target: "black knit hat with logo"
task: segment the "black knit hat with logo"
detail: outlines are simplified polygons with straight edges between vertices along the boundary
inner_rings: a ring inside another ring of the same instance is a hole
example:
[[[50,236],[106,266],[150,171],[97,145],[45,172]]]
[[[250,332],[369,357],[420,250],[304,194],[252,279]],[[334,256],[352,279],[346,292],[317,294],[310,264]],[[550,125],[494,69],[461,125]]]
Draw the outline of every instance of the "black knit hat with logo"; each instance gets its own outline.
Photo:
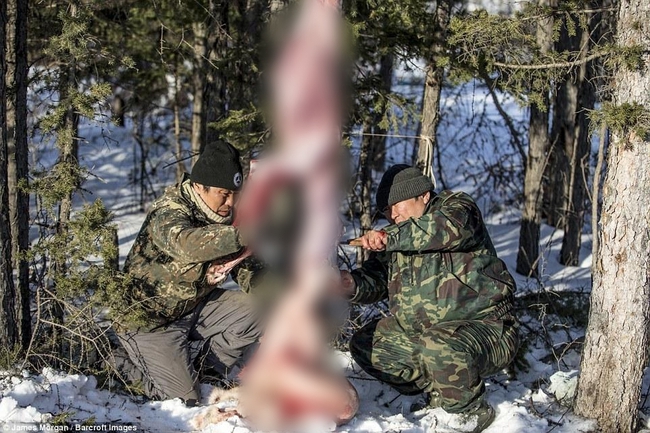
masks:
[[[223,141],[218,140],[207,144],[194,165],[191,172],[190,180],[195,183],[207,186],[216,187],[234,191],[240,190],[243,180],[243,176],[239,153],[233,146]]]
[[[423,174],[419,169],[405,164],[398,164],[390,167],[384,174],[381,180],[377,191],[376,198],[377,207],[379,211],[384,211],[387,207],[395,204],[401,201],[416,197],[434,189],[434,185],[431,179]]]

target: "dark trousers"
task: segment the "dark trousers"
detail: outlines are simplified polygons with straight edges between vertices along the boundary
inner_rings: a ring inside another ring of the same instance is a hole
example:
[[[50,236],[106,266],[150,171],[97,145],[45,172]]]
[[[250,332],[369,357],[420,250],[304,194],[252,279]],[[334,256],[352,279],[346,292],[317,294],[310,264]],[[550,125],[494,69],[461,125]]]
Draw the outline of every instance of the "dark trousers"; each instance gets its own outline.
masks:
[[[149,397],[167,399],[179,397],[189,405],[196,404],[201,398],[197,371],[194,364],[199,363],[225,376],[233,367],[243,364],[254,348],[261,333],[261,317],[251,296],[243,292],[217,289],[190,313],[163,327],[156,328],[150,331],[128,331],[118,336],[131,361],[134,365],[130,368],[125,365],[126,373],[131,380],[141,380]]]
[[[517,329],[514,321],[487,321],[473,320],[453,321],[436,324],[417,335],[409,335],[400,325],[394,317],[386,317],[366,325],[354,335],[350,343],[350,351],[357,364],[366,372],[404,394],[413,394],[436,391],[439,395],[442,408],[451,413],[463,412],[479,405],[483,398],[485,389],[482,378],[496,373],[507,366],[513,359],[517,349]]]

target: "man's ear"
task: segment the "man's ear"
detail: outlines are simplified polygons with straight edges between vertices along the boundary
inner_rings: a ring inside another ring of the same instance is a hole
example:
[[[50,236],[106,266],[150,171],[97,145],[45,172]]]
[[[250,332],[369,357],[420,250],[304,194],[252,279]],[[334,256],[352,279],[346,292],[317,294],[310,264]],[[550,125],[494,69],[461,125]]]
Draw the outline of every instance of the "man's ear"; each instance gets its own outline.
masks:
[[[431,193],[432,192],[428,191],[422,195],[421,196],[423,200],[423,201],[426,205],[429,201],[431,197]]]

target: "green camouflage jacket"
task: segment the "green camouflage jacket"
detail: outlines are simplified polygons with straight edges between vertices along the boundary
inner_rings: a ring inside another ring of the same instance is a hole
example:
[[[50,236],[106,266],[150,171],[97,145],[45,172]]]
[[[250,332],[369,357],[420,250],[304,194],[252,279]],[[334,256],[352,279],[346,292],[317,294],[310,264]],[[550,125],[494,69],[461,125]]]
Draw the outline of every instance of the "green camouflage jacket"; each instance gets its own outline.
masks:
[[[227,224],[214,223],[192,200],[183,184],[189,181],[186,175],[183,182],[168,188],[162,196],[154,202],[125,261],[124,271],[132,277],[134,282],[127,293],[132,305],[139,304],[147,315],[148,329],[171,321],[192,310],[217,284],[208,284],[206,272],[210,264],[216,260],[224,261],[237,257],[243,248],[238,230]],[[246,259],[229,273],[244,291],[250,291],[253,275],[262,268],[260,263],[253,259]]]
[[[504,263],[498,258],[477,205],[466,193],[443,191],[431,199],[422,217],[386,227],[387,239],[386,251],[374,254],[360,269],[354,270],[352,274],[357,286],[357,292],[351,301],[359,303],[370,303],[388,298],[390,310],[405,330],[419,332],[439,322],[456,320],[512,317],[512,303],[515,284]]]

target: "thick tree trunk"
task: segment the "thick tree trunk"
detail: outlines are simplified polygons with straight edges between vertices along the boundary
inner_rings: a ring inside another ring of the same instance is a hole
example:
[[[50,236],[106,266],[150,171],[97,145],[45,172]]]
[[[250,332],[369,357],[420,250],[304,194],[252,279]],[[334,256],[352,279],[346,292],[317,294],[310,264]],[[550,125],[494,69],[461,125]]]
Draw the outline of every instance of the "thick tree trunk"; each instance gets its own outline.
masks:
[[[0,5],[0,41],[3,41],[3,45],[0,49],[0,347],[11,349],[18,343],[18,333],[15,318],[15,292],[12,272],[11,253],[11,235],[9,221],[9,201],[7,183],[7,168],[8,150],[5,99],[6,101],[6,83],[5,79],[6,65],[4,41],[6,40],[5,31],[7,20],[7,4],[3,1]]]
[[[537,277],[540,252],[539,247],[541,215],[542,181],[546,163],[546,154],[549,144],[548,122],[549,118],[548,107],[548,97],[544,97],[544,102],[546,106],[541,109],[533,105],[530,109],[529,148],[526,163],[524,186],[524,203],[520,230],[519,247],[517,255],[516,270],[519,274]],[[541,50],[546,53],[552,49],[553,20],[549,18],[538,22],[536,38]],[[556,7],[555,0],[539,0],[539,6]]]
[[[8,92],[7,103],[8,179],[11,234],[12,242],[12,256],[14,267],[17,271],[16,298],[16,318],[20,343],[24,350],[28,347],[31,336],[30,293],[29,282],[29,267],[24,255],[28,249],[29,235],[29,194],[17,187],[19,183],[27,184],[28,180],[27,108],[27,82],[28,78],[27,49],[27,25],[28,1],[9,0],[7,4],[8,8],[8,19],[6,43],[7,63],[6,81],[11,90]]]
[[[643,372],[647,364],[648,333],[650,321],[650,196],[650,140],[631,131],[613,131],[608,158],[608,169],[604,183],[602,216],[600,224],[598,262],[594,269],[591,307],[582,361],[575,411],[581,415],[597,419],[604,433],[635,432],[638,421],[638,408]],[[617,41],[620,46],[650,46],[650,2],[646,0],[622,0],[620,4]],[[617,104],[638,103],[650,110],[650,55],[645,51],[642,66],[632,71],[622,68],[615,72],[613,101]]]

